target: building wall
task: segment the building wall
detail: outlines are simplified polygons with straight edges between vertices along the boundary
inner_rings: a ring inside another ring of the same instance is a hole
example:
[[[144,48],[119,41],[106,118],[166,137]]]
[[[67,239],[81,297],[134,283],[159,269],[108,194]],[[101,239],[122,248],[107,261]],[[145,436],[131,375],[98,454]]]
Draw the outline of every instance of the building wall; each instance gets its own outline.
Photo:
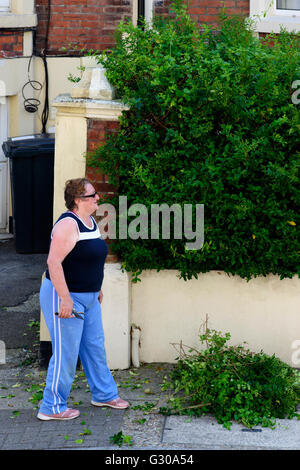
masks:
[[[224,0],[226,1],[218,0],[191,0],[189,3],[188,13],[189,12],[193,20],[200,24],[203,23],[217,24],[218,20],[218,16],[225,6],[228,15],[236,15],[247,16],[249,13],[249,0]]]
[[[225,7],[228,14],[245,16],[249,15],[249,0],[190,0],[189,3],[188,11],[194,21],[200,24],[205,23],[216,24],[218,21],[218,16],[221,11]],[[154,15],[168,15],[168,6],[171,2],[168,0],[154,0]]]
[[[127,16],[131,17],[132,11],[131,0],[52,0],[50,25],[48,37],[48,44],[47,55],[81,55],[80,51],[84,46],[86,49],[101,50],[111,47],[114,43],[114,31],[119,22]],[[48,0],[36,0],[36,8],[39,20],[36,35],[36,49],[39,53],[45,46],[45,38],[47,29],[48,15]]]
[[[104,143],[108,135],[115,132],[119,129],[119,122],[95,119],[87,119],[87,153],[92,152],[95,148]],[[101,197],[108,197],[116,192],[116,188],[111,184],[110,184],[107,176],[100,173],[98,169],[87,166],[86,171],[86,176],[91,182],[97,191],[100,193]],[[111,244],[110,240],[106,239],[109,250],[107,262],[117,262],[117,256],[113,254],[110,244]],[[101,217],[95,216],[97,222],[99,222]]]
[[[118,132],[117,131],[119,127],[119,122],[112,122],[100,120],[88,119],[87,129],[87,138],[88,146],[87,151],[91,152],[98,146],[105,142],[107,136],[114,132]],[[95,189],[99,192],[106,196],[114,192],[115,188],[109,182],[107,176],[100,174],[96,169],[88,166],[86,174],[88,179],[95,185]]]
[[[81,55],[81,49],[103,50],[114,46],[114,32],[120,21],[128,18],[132,19],[135,0],[51,0],[51,15],[47,46],[47,54],[59,56],[70,55]],[[217,23],[218,15],[225,5],[229,14],[240,14],[244,16],[249,15],[249,0],[191,0],[188,10],[194,20],[199,23]],[[48,0],[36,0],[36,9],[38,17],[38,25],[36,31],[36,52],[40,53],[45,46],[45,38],[47,34],[48,17],[49,13]],[[154,0],[153,10],[155,15],[168,15],[169,0]]]
[[[229,275],[220,271],[212,271],[208,273],[201,273],[198,278],[187,281],[178,278],[178,273],[174,270],[163,270],[158,273],[154,270],[145,270],[140,277],[141,282],[129,284],[131,303],[131,322],[141,328],[140,360],[144,362],[174,362],[178,355],[180,342],[187,347],[186,352],[189,348],[202,349],[198,334],[203,333],[202,326],[208,315],[208,328],[231,334],[230,344],[237,345],[246,342],[249,349],[256,352],[261,350],[270,355],[274,354],[282,360],[294,367],[299,367],[299,344],[300,344],[298,307],[300,298],[299,292],[300,280],[297,276],[291,279],[280,280],[279,276],[270,275],[253,279],[248,282],[238,276]]]
[[[0,29],[0,58],[13,57],[21,57],[23,54],[23,31],[15,30],[14,29],[10,30],[4,30]]]

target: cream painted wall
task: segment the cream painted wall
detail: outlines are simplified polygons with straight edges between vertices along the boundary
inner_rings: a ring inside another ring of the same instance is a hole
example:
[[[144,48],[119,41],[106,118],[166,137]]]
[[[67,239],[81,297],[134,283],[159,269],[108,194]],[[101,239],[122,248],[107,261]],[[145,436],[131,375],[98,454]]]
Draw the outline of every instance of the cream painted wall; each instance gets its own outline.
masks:
[[[53,221],[57,220],[61,213],[66,210],[64,202],[64,190],[66,179],[76,178],[85,176],[86,163],[85,154],[87,146],[87,121],[84,116],[61,116],[56,121],[55,150],[54,186]]]
[[[1,13],[0,18],[0,28],[12,28],[33,27],[37,25],[37,15],[35,12],[35,4],[34,0],[10,0],[10,9],[5,13]]]
[[[35,12],[35,4],[34,0],[11,0],[11,12],[13,13],[22,15],[27,14],[34,14]]]
[[[55,126],[56,109],[53,105],[53,101],[59,94],[71,92],[73,86],[72,82],[67,79],[70,73],[73,75],[78,76],[80,73],[77,68],[80,64],[80,58],[74,58],[64,57],[56,58],[48,57],[47,60],[49,91],[49,118],[47,124],[47,131]],[[44,84],[45,80],[45,73],[43,63],[41,58],[35,58],[34,63],[34,71],[35,79]],[[41,118],[43,107],[45,92],[45,87],[43,87],[42,93],[36,92],[36,96],[42,103],[39,108],[39,112],[36,116],[36,124],[35,122],[36,131],[39,132],[42,128]]]
[[[28,79],[27,76],[28,58],[16,58],[14,59],[0,59],[0,100],[2,96],[6,99],[8,106],[8,137],[15,137],[34,133],[35,126],[35,116],[26,112],[24,108],[24,100],[21,93],[23,85],[25,84]],[[12,208],[11,193],[9,190],[9,211],[8,215],[12,216]],[[10,180],[8,175],[8,185],[10,185]]]
[[[9,130],[10,136],[19,136],[33,133],[35,116],[26,112],[24,108],[24,100],[21,93],[23,85],[28,81],[27,71],[28,63],[28,58],[17,58],[15,59],[0,59],[0,79],[5,85],[5,96],[8,97],[9,107]]]
[[[9,135],[12,136],[17,136],[21,135],[20,123],[19,116],[19,108],[20,98],[18,95],[14,95],[8,98],[9,106]]]
[[[24,58],[18,58],[8,59],[2,58],[0,61],[0,80],[4,82],[5,86],[5,92],[6,96],[10,96],[18,93],[22,79],[26,80],[27,74],[26,75],[28,60]]]
[[[131,362],[130,345],[130,294],[131,296],[128,274],[122,272],[120,263],[106,263],[104,269],[104,279],[102,289],[104,295],[102,303],[102,313],[103,327],[105,334],[105,344],[108,363],[109,367],[113,369],[125,369],[129,367]]]
[[[21,57],[23,58],[5,59],[0,59],[0,80],[5,84],[5,96],[10,97],[9,113],[10,127],[10,136],[18,136],[41,132],[42,128],[41,116],[43,111],[45,92],[45,75],[43,63],[41,58],[35,57],[32,62],[30,68],[30,79],[39,81],[43,86],[42,91],[36,91],[28,84],[24,90],[25,98],[35,97],[41,101],[37,113],[32,114],[25,111],[24,106],[24,100],[22,94],[22,88],[28,80],[28,71],[29,57]],[[47,130],[55,125],[55,120],[56,108],[52,106],[52,102],[59,94],[70,92],[74,84],[67,79],[70,72],[74,75],[79,75],[77,68],[80,64],[80,58],[47,58],[49,81],[49,102],[50,106],[49,119],[47,125]]]
[[[275,0],[249,0],[250,14],[250,18],[254,21],[255,27],[255,31],[265,33],[279,33],[283,27],[287,32],[299,32],[300,28],[300,15],[299,11],[292,11],[276,10],[276,4]]]
[[[208,324],[210,328],[231,333],[231,344],[240,344],[246,340],[249,348],[255,351],[263,350],[270,355],[274,353],[286,362],[292,364],[293,342],[300,339],[300,278],[279,280],[279,277],[271,275],[254,279],[248,282],[237,276],[229,276],[222,272],[214,271],[199,275],[198,280],[194,279],[186,282],[177,278],[177,271],[169,271],[145,271],[141,276],[142,281],[131,286],[131,322],[141,327],[141,339],[140,360],[147,362],[174,362],[178,355],[171,343],[182,343],[195,348],[200,348],[199,330],[207,314],[209,318]]]
[[[10,136],[13,137],[33,134],[35,131],[35,116],[31,113],[26,112],[24,108],[24,100],[21,94],[19,93],[9,97],[9,122]]]

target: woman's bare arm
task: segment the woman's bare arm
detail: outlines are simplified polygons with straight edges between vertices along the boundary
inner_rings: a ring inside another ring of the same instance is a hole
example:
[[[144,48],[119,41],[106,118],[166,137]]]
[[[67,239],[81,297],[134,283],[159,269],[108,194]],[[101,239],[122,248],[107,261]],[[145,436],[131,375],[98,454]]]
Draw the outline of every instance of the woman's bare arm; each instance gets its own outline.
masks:
[[[68,318],[72,317],[73,301],[70,295],[66,282],[62,266],[62,262],[74,247],[78,239],[78,231],[76,222],[72,219],[62,219],[54,228],[52,234],[52,240],[47,261],[50,277],[56,291],[60,299],[60,306],[59,317],[64,318]]]

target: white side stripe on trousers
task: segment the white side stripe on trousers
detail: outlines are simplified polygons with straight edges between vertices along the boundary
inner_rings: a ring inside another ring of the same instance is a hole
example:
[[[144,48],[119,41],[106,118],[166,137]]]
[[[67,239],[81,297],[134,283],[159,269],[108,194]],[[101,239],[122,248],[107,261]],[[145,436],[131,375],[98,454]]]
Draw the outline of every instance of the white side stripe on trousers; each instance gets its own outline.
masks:
[[[55,305],[55,290],[53,286],[53,313],[54,335],[54,365],[53,374],[52,385],[51,389],[53,394],[54,400],[53,402],[54,404],[52,408],[53,414],[60,413],[59,405],[61,402],[61,400],[57,393],[59,377],[60,373],[61,365],[61,339],[60,320],[58,316],[57,318],[58,332],[56,326],[56,319],[55,312],[57,311],[59,312],[60,305],[59,304],[59,298],[57,299],[58,307],[56,310]],[[58,351],[56,350],[58,346]]]

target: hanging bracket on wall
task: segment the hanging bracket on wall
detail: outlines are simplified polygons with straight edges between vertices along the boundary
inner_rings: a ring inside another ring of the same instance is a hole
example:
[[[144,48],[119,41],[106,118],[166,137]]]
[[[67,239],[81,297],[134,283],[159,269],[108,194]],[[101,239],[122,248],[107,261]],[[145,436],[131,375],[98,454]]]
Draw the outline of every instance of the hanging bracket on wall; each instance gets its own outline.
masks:
[[[34,55],[32,55],[29,60],[27,72],[28,76],[28,81],[23,85],[22,90],[22,94],[24,101],[24,107],[27,112],[32,113],[36,112],[38,109],[39,104],[40,106],[40,100],[36,98],[32,97],[30,98],[26,98],[24,90],[29,87],[36,91],[40,91],[41,90],[43,86],[39,81],[35,80],[31,80],[30,75],[30,68],[33,56]]]

